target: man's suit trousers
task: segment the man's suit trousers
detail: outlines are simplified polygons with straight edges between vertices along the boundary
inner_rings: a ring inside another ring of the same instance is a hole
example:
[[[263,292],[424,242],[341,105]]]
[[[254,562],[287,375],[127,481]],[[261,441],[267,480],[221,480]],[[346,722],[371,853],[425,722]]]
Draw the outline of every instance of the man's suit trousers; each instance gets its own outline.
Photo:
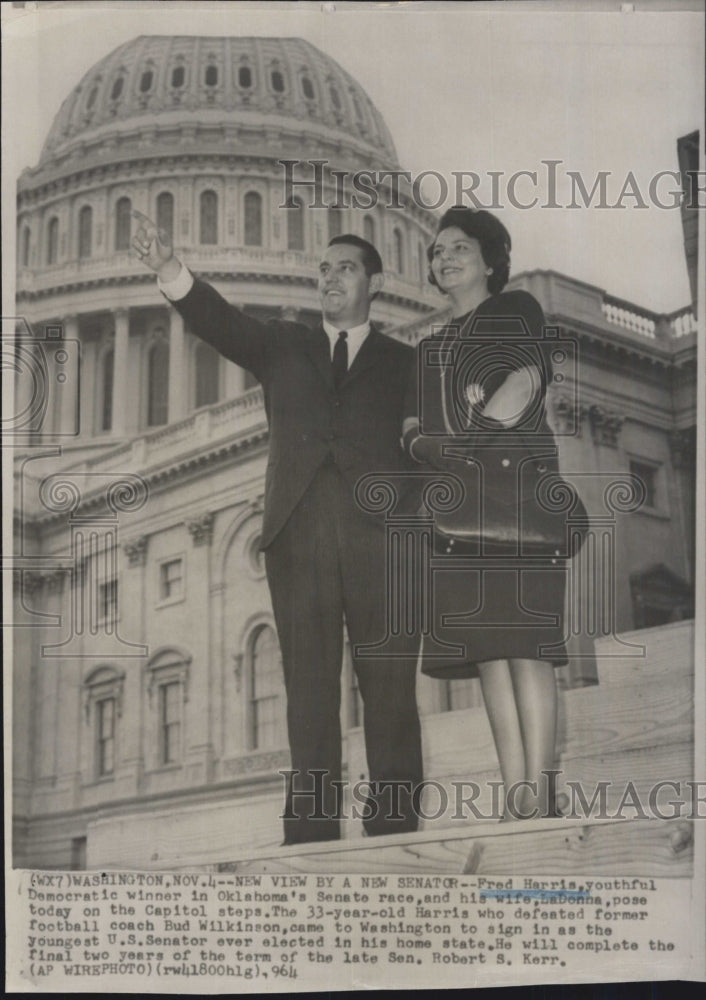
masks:
[[[282,654],[287,700],[287,718],[293,776],[289,779],[284,823],[286,843],[335,839],[340,836],[339,808],[344,798],[333,783],[341,780],[342,749],[340,719],[343,624],[345,620],[353,655],[353,662],[364,707],[364,730],[371,789],[358,789],[357,807],[369,835],[416,830],[417,822],[410,792],[423,780],[420,727],[414,692],[419,636],[395,638],[394,658],[362,658],[355,655],[356,645],[371,645],[387,635],[386,539],[384,526],[359,510],[347,484],[331,458],[320,468],[282,530],[265,552],[267,573]],[[373,786],[380,782],[399,782],[396,788]],[[349,774],[351,783],[361,778],[360,774]]]

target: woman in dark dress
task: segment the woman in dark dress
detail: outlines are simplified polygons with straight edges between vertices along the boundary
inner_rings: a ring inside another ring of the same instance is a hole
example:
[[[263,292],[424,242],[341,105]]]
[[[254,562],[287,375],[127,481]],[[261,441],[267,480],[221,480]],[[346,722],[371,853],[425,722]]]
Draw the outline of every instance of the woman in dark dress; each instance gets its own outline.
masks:
[[[543,340],[544,317],[538,301],[524,291],[502,292],[509,276],[510,238],[504,226],[490,212],[458,207],[446,211],[429,251],[430,279],[451,302],[451,320],[418,346],[418,367],[410,390],[403,432],[405,445],[414,461],[448,472],[458,471],[459,458],[450,458],[444,445],[477,445],[483,430],[515,439],[521,429],[525,439],[536,440],[537,471],[558,471],[556,448],[546,417],[544,399],[552,377],[551,354]],[[567,662],[563,627],[565,568],[560,558],[518,564],[518,559],[495,559],[480,568],[453,568],[453,558],[434,574],[434,637],[466,651],[462,658],[423,658],[422,672],[440,679],[479,676],[504,781],[506,819],[553,814],[555,808],[544,772],[554,768],[557,702],[554,668]],[[464,554],[464,542],[447,538],[441,551],[450,557]],[[476,447],[472,458],[483,468],[483,448]]]

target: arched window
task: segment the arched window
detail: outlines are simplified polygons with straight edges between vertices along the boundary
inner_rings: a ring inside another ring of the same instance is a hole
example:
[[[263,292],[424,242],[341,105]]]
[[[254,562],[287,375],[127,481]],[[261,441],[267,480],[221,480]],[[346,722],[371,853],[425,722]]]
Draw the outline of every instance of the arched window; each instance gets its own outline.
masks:
[[[115,211],[115,250],[124,250],[129,249],[130,245],[131,231],[131,200],[127,197],[122,197],[116,202]]]
[[[182,703],[183,699],[182,686],[177,680],[159,685],[158,690],[159,733],[160,761],[162,765],[176,764],[181,760],[182,726]]]
[[[148,356],[148,393],[147,426],[159,426],[167,423],[168,417],[168,410],[169,346],[166,339],[160,339],[150,348]]]
[[[333,206],[327,210],[328,234],[329,241],[337,236],[341,235],[343,231],[343,210]]]
[[[337,88],[332,84],[329,86],[329,91],[333,107],[337,111],[341,111],[341,99]]]
[[[394,268],[397,273],[403,274],[405,269],[404,250],[404,242],[402,232],[396,227],[393,232],[393,242],[394,264]]]
[[[170,192],[161,192],[157,199],[156,206],[157,223],[158,227],[166,232],[171,240],[173,235],[174,198]]]
[[[52,217],[48,224],[47,237],[47,264],[52,264],[57,263],[58,255],[59,222],[57,217]]]
[[[178,89],[184,86],[185,78],[185,70],[184,66],[178,65],[172,70],[171,83],[172,88]]]
[[[22,231],[20,253],[21,266],[28,267],[29,263],[30,249],[30,230],[29,226],[25,225]]]
[[[304,230],[303,205],[301,200],[296,197],[292,199],[293,203],[293,207],[287,209],[287,241],[288,249],[293,250],[304,250]]]
[[[79,258],[86,258],[91,256],[92,250],[92,208],[86,205],[82,207],[79,213],[78,238],[78,254]]]
[[[301,86],[304,97],[308,100],[315,100],[315,92],[313,84],[311,80],[308,76],[301,76]]]
[[[94,86],[91,90],[88,96],[86,104],[86,109],[91,110],[95,103],[97,97],[98,91],[98,86]]]
[[[157,767],[177,766],[181,763],[186,743],[185,736],[186,719],[184,710],[189,679],[190,658],[176,649],[162,651],[151,659],[146,668],[145,679],[147,689],[148,703],[154,735],[153,749],[148,758],[151,764]]]
[[[363,221],[363,235],[366,240],[374,245],[376,240],[376,227],[374,218],[369,215],[365,215]]]
[[[286,725],[285,694],[279,646],[274,629],[268,625],[261,625],[251,637],[249,661],[250,723],[250,744],[252,749],[281,747],[286,745]]]
[[[150,91],[153,83],[153,74],[152,70],[147,70],[142,73],[139,86],[140,92],[144,94]]]
[[[252,86],[252,73],[249,66],[244,65],[239,67],[238,74],[238,83],[241,88],[246,89],[250,89]]]
[[[93,670],[84,681],[82,694],[86,724],[93,729],[93,749],[90,762],[86,761],[89,770],[85,777],[95,780],[111,779],[116,770],[119,729],[119,722],[122,712],[122,707],[125,675],[112,667],[105,665]]]
[[[271,81],[272,89],[277,93],[283,93],[285,90],[285,83],[283,75],[279,70],[273,70],[271,74]]]
[[[114,375],[114,351],[111,349],[105,352],[102,359],[101,368],[101,420],[100,429],[103,431],[111,431],[112,426],[113,391]]]
[[[219,397],[219,353],[208,344],[202,342],[197,344],[194,352],[195,366],[195,404],[196,408],[217,402]]]
[[[259,193],[255,192],[249,192],[245,195],[244,202],[244,242],[246,246],[262,246],[263,241],[262,226],[262,199]]]
[[[214,87],[218,84],[218,67],[214,65],[210,65],[206,67],[204,78],[205,86]]]
[[[113,697],[100,698],[96,703],[96,751],[97,777],[106,777],[113,774],[115,767],[115,729],[116,703]]]
[[[203,245],[215,245],[217,242],[217,229],[218,199],[216,194],[213,190],[202,191],[200,198],[200,219],[199,242]]]
[[[117,100],[120,96],[122,92],[123,88],[123,76],[118,76],[115,80],[111,92],[111,100]]]

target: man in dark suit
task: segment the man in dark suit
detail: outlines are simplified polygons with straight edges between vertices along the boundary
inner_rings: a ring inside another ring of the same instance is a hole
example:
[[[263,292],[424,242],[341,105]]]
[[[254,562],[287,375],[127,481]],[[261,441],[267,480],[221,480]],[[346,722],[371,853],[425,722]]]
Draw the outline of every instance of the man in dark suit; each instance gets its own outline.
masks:
[[[285,843],[338,839],[341,771],[340,688],[344,619],[349,636],[364,710],[364,726],[370,785],[361,812],[368,835],[416,830],[417,820],[410,791],[422,781],[421,737],[415,694],[415,675],[419,636],[401,636],[391,656],[384,659],[357,657],[355,648],[382,641],[387,633],[386,541],[383,525],[356,505],[353,488],[362,475],[377,472],[401,473],[411,468],[400,444],[404,397],[414,361],[414,350],[380,333],[369,321],[370,303],[383,286],[382,262],[374,246],[354,235],[332,239],[319,266],[318,286],[324,323],[315,330],[299,323],[273,320],[264,324],[235,308],[209,285],[196,278],[176,259],[165,235],[143,214],[134,212],[139,225],[132,244],[140,259],[157,274],[160,289],[183,316],[190,330],[230,360],[252,372],[263,387],[270,434],[262,543],[282,655],[287,701],[287,723],[292,762],[284,820]]]

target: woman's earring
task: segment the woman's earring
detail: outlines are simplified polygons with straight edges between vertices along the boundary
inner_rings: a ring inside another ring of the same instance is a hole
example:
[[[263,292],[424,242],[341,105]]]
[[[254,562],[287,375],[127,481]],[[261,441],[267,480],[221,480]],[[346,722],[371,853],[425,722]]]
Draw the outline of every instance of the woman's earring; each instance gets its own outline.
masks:
[[[485,271],[486,276],[491,276],[489,275],[493,274],[493,270],[494,269],[490,268]]]

